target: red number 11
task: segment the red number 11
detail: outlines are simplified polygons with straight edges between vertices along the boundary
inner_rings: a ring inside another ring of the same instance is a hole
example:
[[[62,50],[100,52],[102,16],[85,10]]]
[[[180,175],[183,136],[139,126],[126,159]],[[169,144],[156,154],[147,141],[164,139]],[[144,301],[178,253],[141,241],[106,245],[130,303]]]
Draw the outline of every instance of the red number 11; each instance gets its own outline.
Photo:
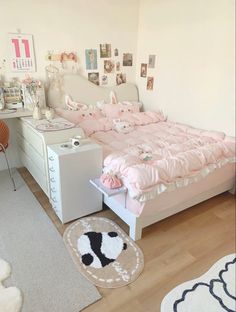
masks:
[[[19,39],[12,39],[12,43],[14,44],[15,50],[15,54],[17,58],[19,57],[20,59],[21,55],[20,50]],[[25,39],[22,39],[21,41],[24,46],[25,51],[25,55],[28,59],[30,56],[29,41]]]

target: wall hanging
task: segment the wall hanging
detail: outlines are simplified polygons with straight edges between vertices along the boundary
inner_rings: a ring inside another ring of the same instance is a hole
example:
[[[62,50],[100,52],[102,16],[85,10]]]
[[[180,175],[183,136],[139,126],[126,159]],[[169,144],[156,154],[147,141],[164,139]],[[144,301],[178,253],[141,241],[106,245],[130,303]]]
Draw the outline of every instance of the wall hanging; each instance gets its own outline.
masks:
[[[30,34],[13,33],[9,33],[8,35],[9,55],[9,62],[10,70],[13,72],[35,72],[36,70],[35,56],[33,42],[33,36]]]

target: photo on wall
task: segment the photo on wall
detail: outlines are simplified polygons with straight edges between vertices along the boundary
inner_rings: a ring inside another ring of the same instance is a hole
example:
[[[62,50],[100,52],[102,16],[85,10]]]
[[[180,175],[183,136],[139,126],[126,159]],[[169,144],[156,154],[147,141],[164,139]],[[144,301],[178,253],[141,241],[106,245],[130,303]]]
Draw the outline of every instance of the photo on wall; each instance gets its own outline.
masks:
[[[147,77],[147,90],[148,90],[152,91],[153,89],[154,81],[154,77]]]
[[[133,62],[133,55],[130,53],[124,53],[123,56],[123,66],[132,66]]]
[[[111,56],[111,44],[100,44],[100,57],[103,58],[110,58]]]
[[[103,75],[101,78],[101,85],[107,85],[108,83],[108,76],[107,75]]]
[[[155,63],[156,55],[149,55],[149,59],[148,66],[150,68],[155,68]]]
[[[120,62],[118,62],[120,61],[116,62],[116,71],[120,71]]]
[[[121,73],[117,73],[119,74],[116,74],[116,81],[117,85],[119,85],[123,83],[126,83],[126,74]]]
[[[147,64],[142,63],[141,65],[140,76],[146,78],[147,76]]]
[[[97,85],[99,85],[99,73],[97,72],[91,72],[93,73],[88,73],[88,80],[93,83]]]
[[[107,74],[114,73],[115,67],[114,61],[110,60],[104,60],[104,73]]]
[[[116,47],[114,50],[114,56],[118,56],[119,54],[118,49]]]
[[[97,50],[95,49],[87,49],[85,50],[86,66],[86,70],[96,70],[97,68]]]

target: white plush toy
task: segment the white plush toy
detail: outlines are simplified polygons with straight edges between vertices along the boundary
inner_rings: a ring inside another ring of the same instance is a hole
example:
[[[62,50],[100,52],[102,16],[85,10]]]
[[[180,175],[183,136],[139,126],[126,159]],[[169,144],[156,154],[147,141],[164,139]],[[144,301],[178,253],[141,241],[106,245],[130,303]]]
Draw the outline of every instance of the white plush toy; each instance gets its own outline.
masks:
[[[115,119],[113,120],[114,128],[118,133],[123,133],[125,134],[130,132],[134,130],[134,128],[132,124],[131,124],[127,121],[123,121],[119,119]]]
[[[2,281],[3,281],[9,277],[11,273],[11,269],[9,264],[5,261],[2,259],[0,259],[0,311],[3,312],[18,312],[21,310],[22,302],[22,298],[21,293],[19,289],[15,287],[10,287],[6,288],[2,285]]]

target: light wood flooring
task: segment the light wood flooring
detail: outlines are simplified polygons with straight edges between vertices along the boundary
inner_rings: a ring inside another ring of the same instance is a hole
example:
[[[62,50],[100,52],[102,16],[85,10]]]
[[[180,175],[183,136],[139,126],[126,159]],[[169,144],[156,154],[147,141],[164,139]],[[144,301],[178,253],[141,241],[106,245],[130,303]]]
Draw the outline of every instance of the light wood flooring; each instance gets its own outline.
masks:
[[[226,255],[235,252],[235,197],[227,192],[213,198],[157,223],[148,227],[143,230],[143,238],[137,242],[137,243],[143,251],[145,259],[145,265],[144,270],[138,279],[133,283],[127,286],[116,289],[98,289],[103,298],[99,301],[85,309],[84,312],[116,312],[120,311],[125,312],[133,311],[138,312],[156,312],[160,311],[160,304],[164,296],[175,286],[190,279],[197,278],[209,269],[217,260]],[[42,191],[25,167],[18,170],[31,190],[55,225],[61,235],[69,224],[62,225],[52,209],[47,197]],[[127,227],[114,213],[109,210],[105,210],[95,215],[108,217],[114,221],[127,231]]]

